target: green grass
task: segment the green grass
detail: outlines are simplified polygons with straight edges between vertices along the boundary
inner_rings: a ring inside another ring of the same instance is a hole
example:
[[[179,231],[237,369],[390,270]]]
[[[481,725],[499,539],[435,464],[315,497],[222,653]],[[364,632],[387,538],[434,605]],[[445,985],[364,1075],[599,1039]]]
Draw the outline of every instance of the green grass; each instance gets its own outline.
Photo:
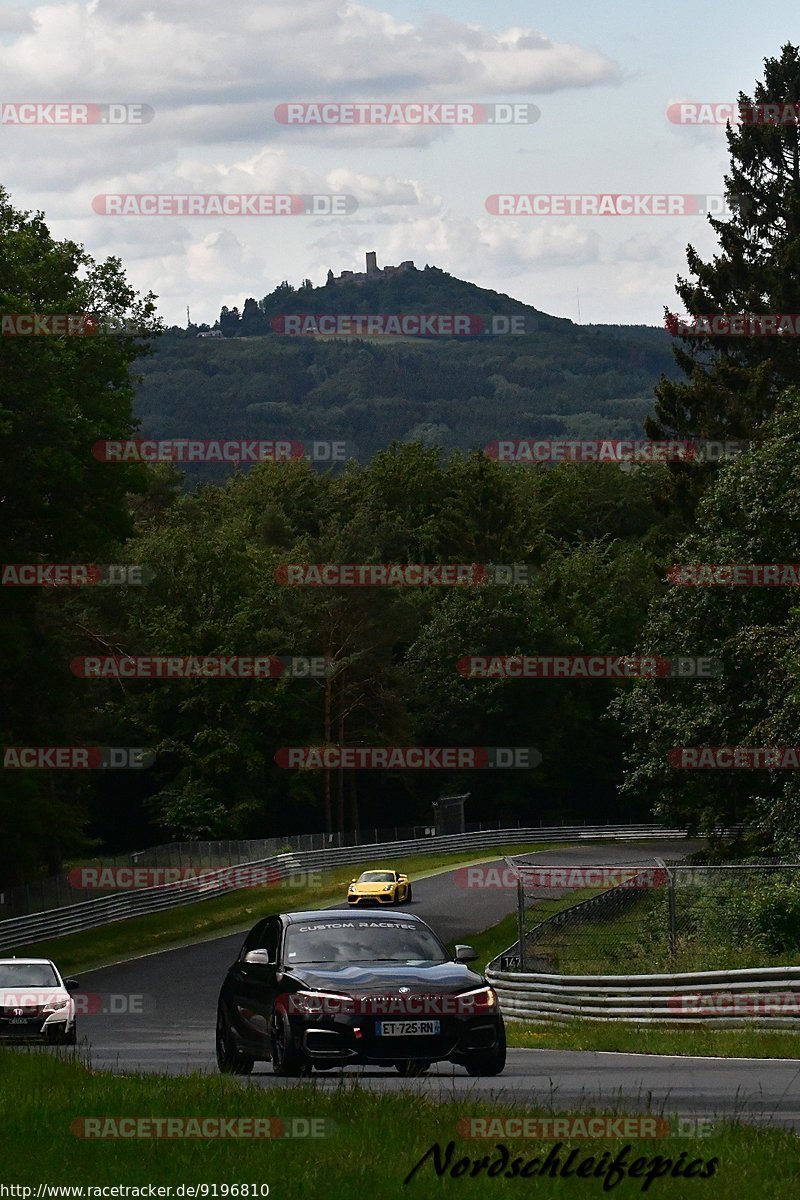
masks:
[[[372,865],[366,858],[362,866],[350,865],[322,873],[322,886],[266,886],[235,891],[223,896],[145,916],[116,922],[88,931],[15,947],[13,951],[17,956],[30,955],[55,959],[62,973],[72,974],[158,950],[164,950],[210,938],[249,929],[259,917],[279,912],[324,907],[341,899],[344,905],[347,885],[352,877]],[[385,863],[409,874],[412,880],[463,864],[490,861],[508,854],[556,848],[552,844],[498,846],[476,856],[475,851],[408,856]]]
[[[690,1192],[718,1200],[769,1193],[771,1200],[795,1200],[800,1188],[800,1158],[794,1133],[717,1124],[707,1137],[674,1137],[644,1140],[574,1140],[562,1142],[497,1138],[478,1140],[466,1138],[457,1123],[468,1117],[553,1116],[555,1110],[516,1104],[495,1105],[475,1095],[438,1103],[421,1094],[398,1095],[368,1092],[350,1078],[329,1092],[310,1085],[273,1090],[219,1076],[116,1076],[88,1071],[81,1063],[39,1052],[0,1050],[0,1126],[3,1138],[2,1183],[35,1187],[39,1183],[100,1186],[269,1184],[272,1200],[353,1200],[357,1197],[437,1197],[536,1196],[548,1200],[606,1195],[601,1178],[502,1178],[437,1176],[429,1158],[405,1187],[403,1181],[435,1143],[446,1153],[448,1143],[454,1142],[451,1164],[462,1158],[497,1160],[499,1143],[507,1146],[511,1159],[544,1158],[553,1148],[562,1162],[575,1149],[578,1161],[607,1152],[611,1159],[629,1144],[628,1163],[642,1156],[649,1165],[656,1156],[685,1167],[692,1159],[715,1160],[715,1176],[692,1183],[670,1175],[654,1180],[645,1195],[678,1200]],[[329,1137],[312,1140],[157,1140],[83,1139],[72,1133],[72,1123],[81,1119],[122,1117],[241,1118],[321,1119],[334,1123]],[[612,1190],[616,1197],[641,1196],[646,1178],[626,1178]]]
[[[652,1028],[629,1022],[609,1022],[597,1023],[577,1019],[561,1026],[533,1022],[529,1023],[507,1022],[508,1045],[525,1048],[596,1051],[612,1051],[679,1056],[708,1056],[752,1058],[783,1058],[794,1059],[800,1057],[800,1036],[790,1030],[715,1029],[706,1027]]]
[[[579,924],[545,931],[537,938],[534,953],[549,957],[553,973],[574,974],[614,974],[678,972],[794,965],[800,964],[800,950],[791,950],[770,954],[763,947],[741,939],[735,945],[723,928],[713,934],[698,923],[688,900],[683,899],[683,908],[679,908],[678,932],[674,955],[669,950],[668,897],[665,889],[642,893],[632,907],[608,919],[589,915]],[[528,911],[529,924],[545,919],[551,912],[537,901]],[[575,893],[569,904],[576,903],[581,896]]]

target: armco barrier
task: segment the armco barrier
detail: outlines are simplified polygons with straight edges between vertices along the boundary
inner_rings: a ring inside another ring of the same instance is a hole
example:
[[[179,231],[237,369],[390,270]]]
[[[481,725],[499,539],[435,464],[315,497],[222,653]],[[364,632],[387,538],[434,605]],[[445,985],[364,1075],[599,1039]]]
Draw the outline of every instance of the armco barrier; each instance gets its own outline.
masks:
[[[274,855],[254,862],[238,864],[238,868],[262,868],[289,869],[322,870],[353,863],[366,864],[383,859],[393,859],[406,854],[444,852],[466,849],[482,850],[505,844],[607,839],[616,840],[643,840],[656,837],[685,837],[686,831],[649,824],[638,825],[537,827],[490,830],[399,841]],[[162,886],[117,893],[73,905],[0,921],[0,951],[33,944],[43,940],[80,932],[118,921],[200,901],[236,890],[235,871],[224,869],[205,873],[202,891],[194,880],[185,880]]]
[[[494,964],[511,954],[510,950],[490,964],[485,975],[497,992],[504,1019],[564,1024],[575,1018],[594,1022],[630,1021],[640,1025],[683,1025],[697,1023],[730,1026],[800,1027],[800,967],[777,967],[667,974],[635,975],[562,976],[538,973],[515,973],[497,969]]]

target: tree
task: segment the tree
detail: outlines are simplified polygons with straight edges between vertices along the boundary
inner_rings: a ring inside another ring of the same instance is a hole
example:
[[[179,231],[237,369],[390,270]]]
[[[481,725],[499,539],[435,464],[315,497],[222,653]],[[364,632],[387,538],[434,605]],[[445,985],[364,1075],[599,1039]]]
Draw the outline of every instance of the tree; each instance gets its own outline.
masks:
[[[720,241],[720,253],[706,263],[691,245],[686,249],[691,278],[679,277],[676,290],[689,315],[768,313],[793,314],[800,312],[800,106],[800,49],[786,43],[779,58],[765,59],[764,81],[756,83],[753,98],[740,93],[739,103],[745,119],[738,129],[729,125],[726,133],[731,159],[730,173],[725,176],[725,194],[734,213],[730,220],[708,219]],[[750,440],[774,408],[778,394],[786,386],[800,382],[800,339],[795,336],[681,336],[673,351],[685,380],[662,379],[656,389],[655,417],[645,422],[648,435],[659,439],[674,434],[689,438]],[[778,102],[794,107],[795,117],[783,124],[768,121],[759,106]]]
[[[224,337],[236,336],[239,330],[241,319],[237,306],[230,310],[225,306],[223,306],[220,313],[219,322],[219,327]]]
[[[147,345],[147,335],[157,331],[152,294],[140,299],[127,284],[118,258],[97,264],[76,242],[53,240],[41,215],[15,210],[6,191],[0,188],[0,314],[82,313],[129,321],[143,336],[115,335],[3,337],[0,361],[0,501],[3,515],[0,560],[5,563],[111,562],[133,527],[126,496],[144,487],[145,469],[132,464],[103,462],[91,452],[94,441],[128,438],[134,433],[132,363]],[[69,673],[70,598],[64,590],[2,587],[0,593],[0,740],[5,746],[81,744],[86,728],[80,705],[79,684]],[[7,771],[0,794],[0,881],[11,881],[42,867],[56,869],[65,853],[81,845],[83,780],[36,771]]]
[[[671,748],[705,746],[795,746],[800,725],[800,621],[795,588],[783,586],[684,586],[669,584],[653,602],[640,645],[641,652],[663,655],[703,655],[721,661],[722,674],[708,681],[664,680],[635,682],[611,708],[622,723],[628,747],[625,791],[653,804],[656,816],[703,830],[738,821],[760,826],[763,838],[778,852],[800,849],[800,775],[794,770],[693,770],[671,767],[668,756]],[[793,389],[782,395],[777,411],[763,427],[763,441],[748,454],[723,466],[697,507],[697,529],[678,545],[671,560],[676,564],[757,564],[800,563],[800,391]]]
[[[255,298],[249,298],[245,300],[238,331],[241,336],[264,335],[268,330],[263,314]]]

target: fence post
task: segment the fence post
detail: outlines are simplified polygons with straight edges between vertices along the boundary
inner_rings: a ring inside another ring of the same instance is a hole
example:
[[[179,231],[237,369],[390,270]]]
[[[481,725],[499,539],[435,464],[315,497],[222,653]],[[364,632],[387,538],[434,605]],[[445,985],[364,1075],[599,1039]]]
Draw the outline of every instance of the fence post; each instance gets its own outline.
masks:
[[[666,867],[662,860],[656,860],[659,864],[664,866],[668,877],[668,903],[669,925],[669,954],[672,961],[675,958],[677,949],[676,916],[675,876],[673,871]]]
[[[674,873],[666,864],[664,859],[655,856],[654,860],[657,866],[666,872],[668,884],[668,943],[670,959],[674,959],[676,954],[676,915],[675,878]]]
[[[526,970],[526,949],[524,892],[522,878],[521,875],[518,879],[517,890],[518,914],[519,955],[520,971],[524,973]]]

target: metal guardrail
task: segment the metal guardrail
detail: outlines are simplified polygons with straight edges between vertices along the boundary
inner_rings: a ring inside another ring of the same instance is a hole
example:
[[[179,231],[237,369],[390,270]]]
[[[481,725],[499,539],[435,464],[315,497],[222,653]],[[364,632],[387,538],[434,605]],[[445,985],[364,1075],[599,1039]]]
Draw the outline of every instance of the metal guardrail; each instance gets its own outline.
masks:
[[[171,884],[116,893],[73,905],[0,921],[0,951],[35,944],[43,940],[81,932],[104,925],[204,900],[239,889],[235,874],[245,869],[280,870],[288,865],[286,853],[203,873],[202,890],[195,880],[180,880]],[[322,870],[353,863],[366,863],[413,853],[445,852],[471,848],[479,850],[510,843],[556,842],[582,840],[645,840],[656,837],[685,837],[687,831],[651,824],[615,826],[564,826],[500,829],[318,850],[294,852],[290,855],[293,869]]]
[[[702,1022],[717,1027],[734,1026],[800,1027],[800,967],[778,967],[646,975],[563,976],[538,973],[518,973],[497,969],[490,963],[485,976],[496,990],[505,1020],[564,1024],[577,1018],[594,1022],[633,1021],[640,1025],[684,1025]]]

